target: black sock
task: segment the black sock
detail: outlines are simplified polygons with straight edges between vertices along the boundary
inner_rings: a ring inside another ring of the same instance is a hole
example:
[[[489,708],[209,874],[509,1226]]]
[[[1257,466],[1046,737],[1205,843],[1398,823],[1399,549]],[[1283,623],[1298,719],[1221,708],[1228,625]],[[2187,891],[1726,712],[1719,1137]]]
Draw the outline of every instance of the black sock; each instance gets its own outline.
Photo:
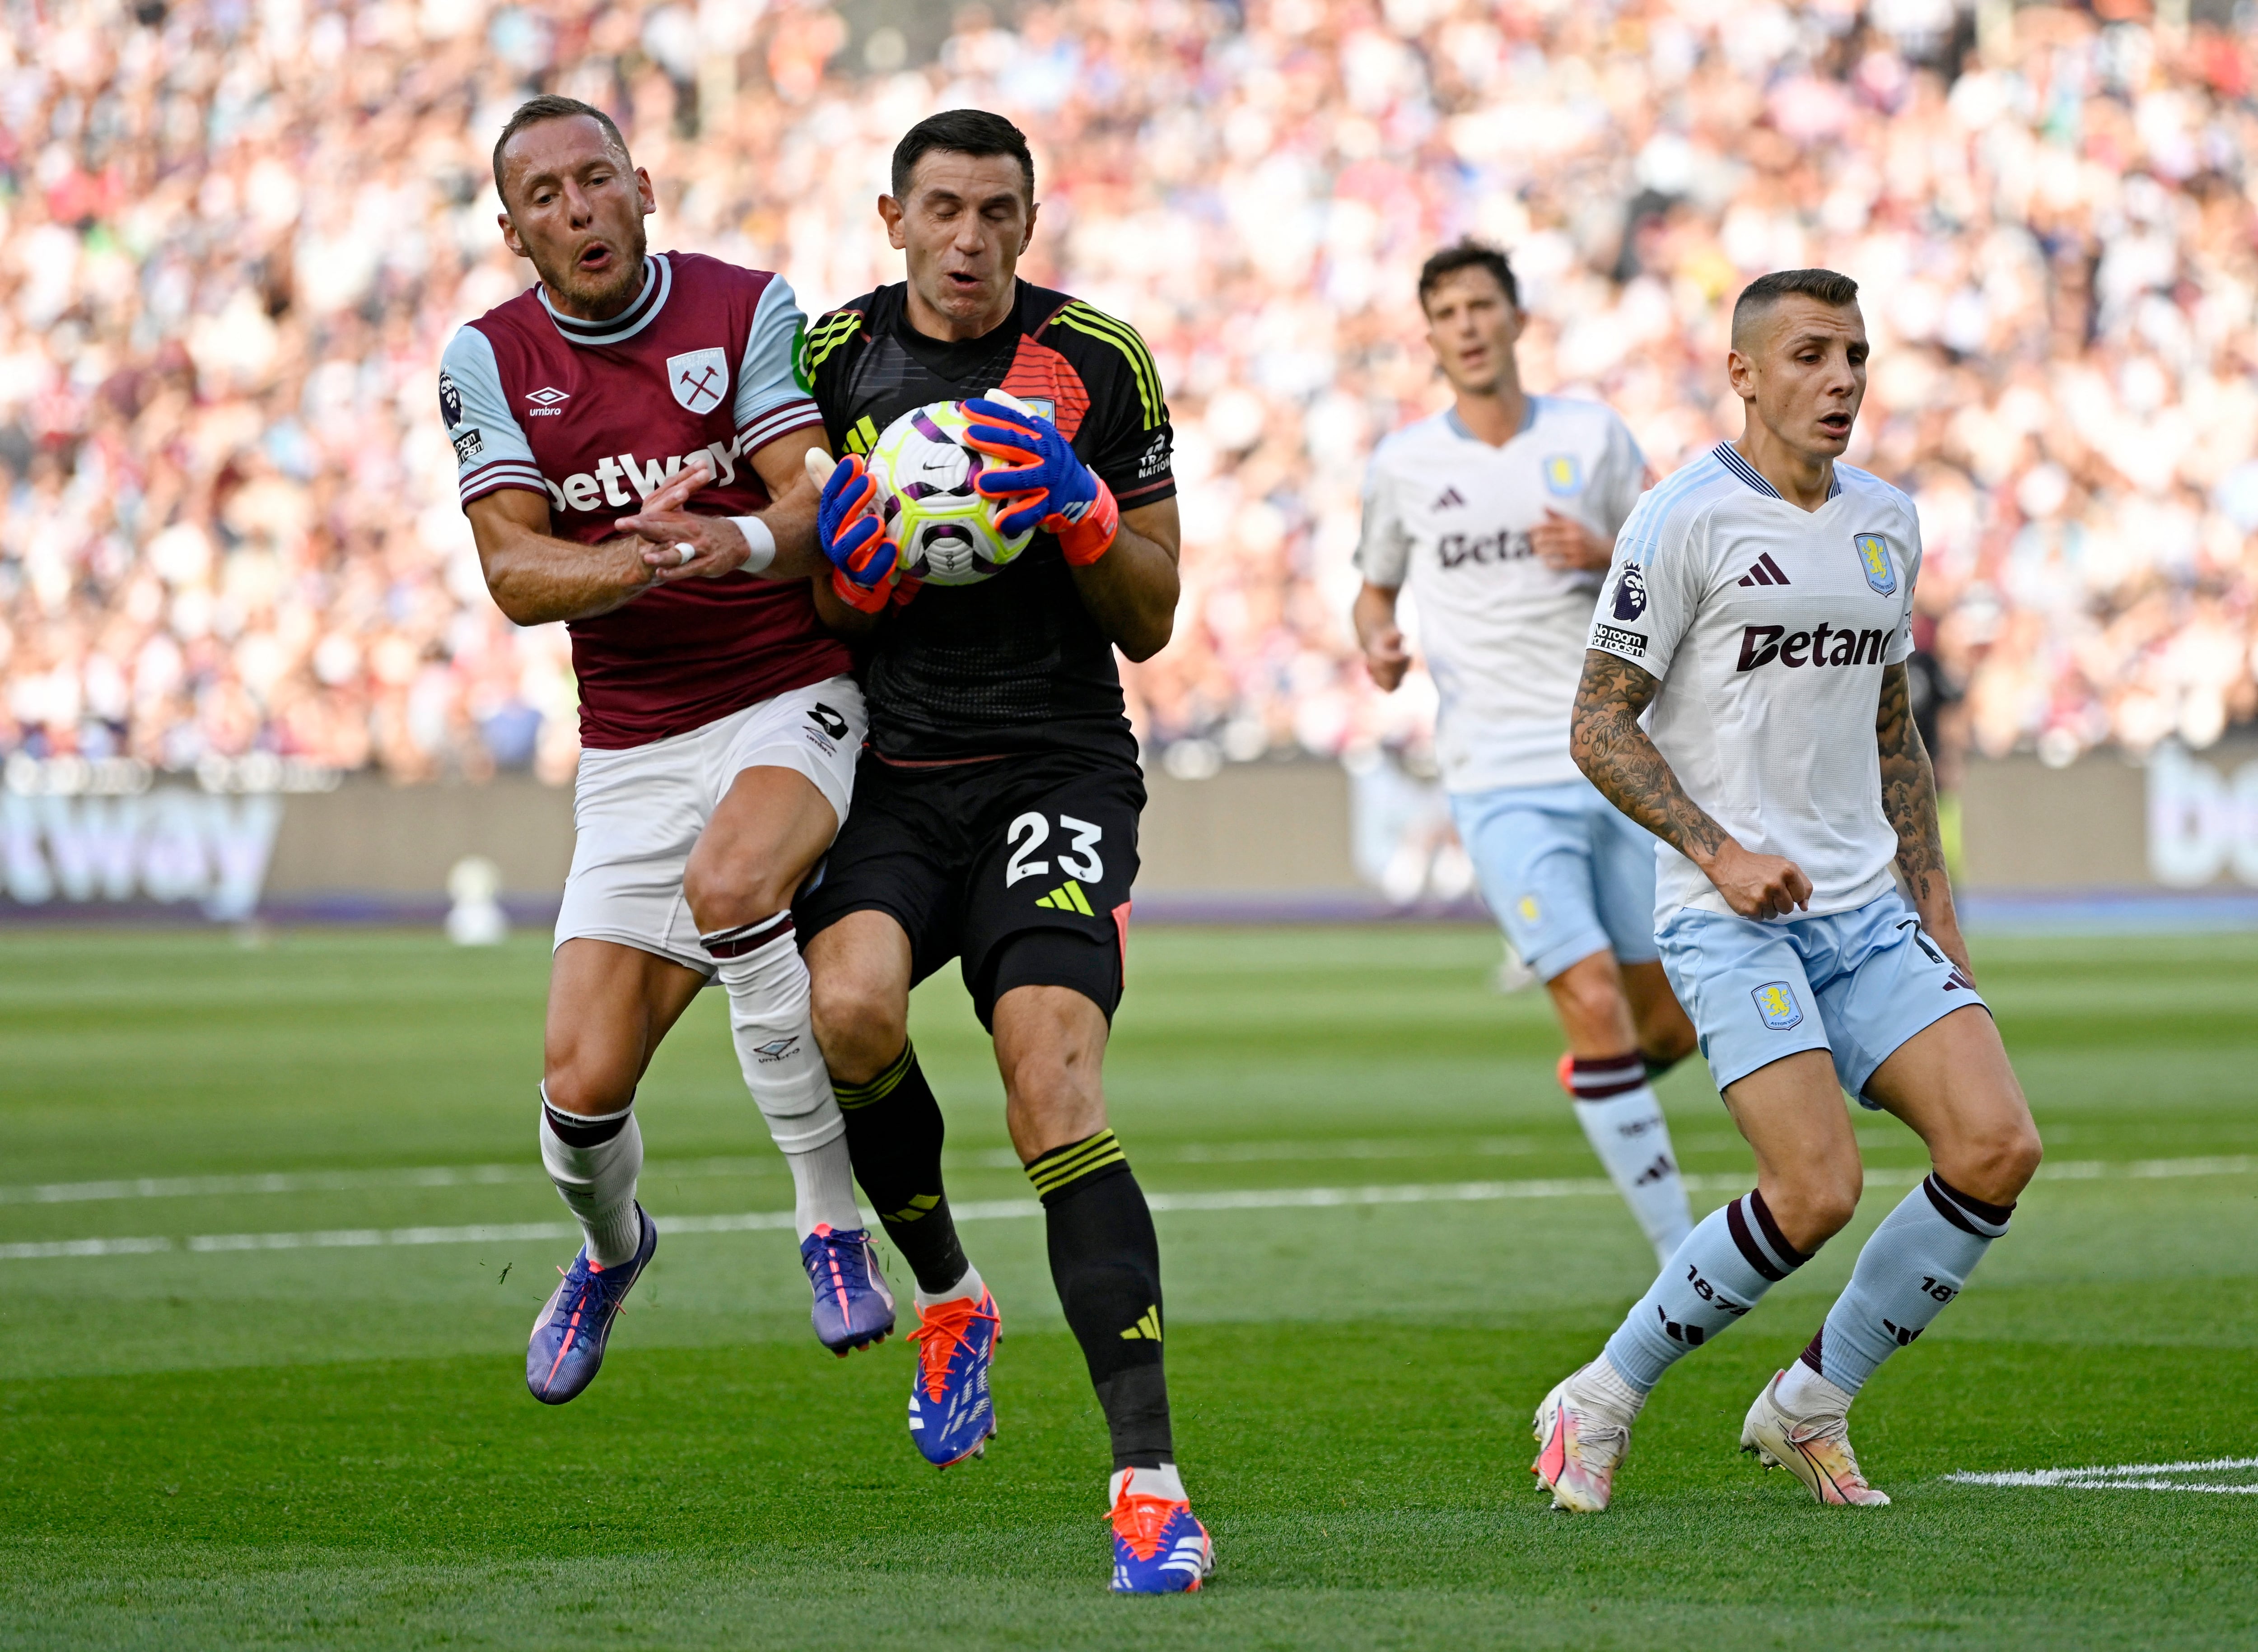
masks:
[[[1111,1435],[1115,1469],[1154,1468],[1175,1458],[1163,1364],[1158,1241],[1145,1197],[1111,1130],[1039,1157],[1026,1168],[1046,1208],[1049,1261],[1064,1315],[1082,1347]]]
[[[955,1231],[942,1183],[941,1160],[945,1129],[944,1118],[910,1044],[877,1077],[860,1086],[834,1081],[855,1175],[879,1216],[884,1231],[910,1266],[921,1289],[931,1295],[945,1291],[960,1282],[969,1267]]]

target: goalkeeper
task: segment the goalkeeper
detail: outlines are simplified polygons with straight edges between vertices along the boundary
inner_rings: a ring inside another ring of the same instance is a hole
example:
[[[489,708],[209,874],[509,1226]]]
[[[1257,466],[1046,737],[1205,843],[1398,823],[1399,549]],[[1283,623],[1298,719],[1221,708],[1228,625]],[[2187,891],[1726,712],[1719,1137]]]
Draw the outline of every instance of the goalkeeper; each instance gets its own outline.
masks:
[[[1209,1564],[1208,1536],[1189,1511],[1175,1466],[1162,1361],[1164,1322],[1156,1236],[1143,1193],[1108,1124],[1100,1071],[1122,977],[1143,785],[1112,651],[1147,659],[1168,641],[1179,589],[1171,431],[1153,358],[1129,326],[1014,275],[1035,226],[1032,161],[1019,130],[993,114],[956,110],[920,123],[898,145],[880,211],[908,277],[830,312],[809,330],[802,365],[841,460],[823,493],[818,533],[834,565],[826,617],[866,633],[870,730],[849,819],[813,887],[794,904],[813,981],[814,1028],[842,1108],[856,1174],[915,1276],[920,1355],[908,1410],[912,1440],[941,1468],[983,1450],[996,1425],[989,1370],[1000,1329],[998,1306],[960,1244],[941,1180],[942,1116],[906,1035],[909,989],[954,959],[995,1046],[1012,1142],[1045,1208],[1052,1275],[1110,1427],[1116,1591],[1156,1593],[1196,1587]],[[982,584],[920,586],[881,527],[861,457],[902,414],[942,400],[967,401],[1004,535],[1039,528],[1029,548]],[[1018,407],[980,399],[1001,389]]]

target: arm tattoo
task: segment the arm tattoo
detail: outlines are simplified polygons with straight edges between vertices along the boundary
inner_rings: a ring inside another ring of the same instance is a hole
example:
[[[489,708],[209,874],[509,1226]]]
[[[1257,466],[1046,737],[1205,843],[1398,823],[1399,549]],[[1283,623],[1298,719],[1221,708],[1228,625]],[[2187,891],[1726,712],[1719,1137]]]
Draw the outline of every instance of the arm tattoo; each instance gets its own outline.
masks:
[[[1613,654],[1588,649],[1573,714],[1570,744],[1573,760],[1597,789],[1626,816],[1698,862],[1724,846],[1729,834],[1688,796],[1637,719],[1661,686],[1652,675]]]
[[[1922,738],[1910,712],[1907,668],[1901,663],[1885,668],[1876,720],[1883,809],[1899,840],[1896,863],[1917,906],[1926,916],[1934,900],[1949,902],[1950,893],[1939,826],[1934,773]]]

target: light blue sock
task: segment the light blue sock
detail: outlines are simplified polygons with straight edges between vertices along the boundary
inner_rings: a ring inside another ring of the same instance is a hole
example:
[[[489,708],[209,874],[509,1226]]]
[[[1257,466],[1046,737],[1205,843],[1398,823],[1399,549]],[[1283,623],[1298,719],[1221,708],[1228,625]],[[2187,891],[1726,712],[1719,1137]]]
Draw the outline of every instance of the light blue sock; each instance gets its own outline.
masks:
[[[1821,1329],[1801,1355],[1801,1363],[1846,1393],[1854,1395],[1888,1355],[1912,1343],[1958,1294],[1992,1241],[2006,1233],[2012,1207],[1996,1207],[1960,1193],[1933,1173],[1887,1216],[1862,1248],[1849,1285],[1827,1315]]]
[[[1605,1347],[1605,1358],[1625,1381],[1643,1393],[1651,1389],[1672,1364],[1744,1315],[1767,1289],[1810,1258],[1788,1244],[1757,1191],[1752,1192],[1710,1214],[1693,1230]]]

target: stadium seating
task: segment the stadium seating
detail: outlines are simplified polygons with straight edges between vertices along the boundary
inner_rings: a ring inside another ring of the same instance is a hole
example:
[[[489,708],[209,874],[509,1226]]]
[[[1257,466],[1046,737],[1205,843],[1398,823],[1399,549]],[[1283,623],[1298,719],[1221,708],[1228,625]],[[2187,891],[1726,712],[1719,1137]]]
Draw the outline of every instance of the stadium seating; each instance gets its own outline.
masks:
[[[1410,307],[1411,272],[1438,240],[1473,231],[1512,249],[1534,314],[1523,356],[1531,384],[1614,401],[1665,471],[1738,423],[1718,397],[1722,306],[1763,268],[1828,263],[1864,280],[1878,366],[1855,457],[1917,493],[1929,548],[1921,597],[1937,653],[1966,682],[1965,735],[1985,752],[2210,741],[2258,711],[2251,656],[2258,604],[2257,44],[2205,18],[2182,32],[2048,8],[1675,4],[1102,0],[1018,7],[1010,30],[970,7],[931,65],[886,28],[861,38],[820,4],[501,7],[478,1],[104,8],[69,0],[24,15],[0,61],[0,160],[11,176],[0,266],[0,455],[16,475],[0,518],[0,749],[138,757],[167,769],[259,749],[409,779],[525,767],[562,780],[576,757],[564,639],[505,623],[484,595],[435,413],[436,355],[455,323],[516,292],[527,270],[498,248],[486,147],[515,99],[545,87],[614,108],[661,190],[653,239],[785,269],[811,309],[867,287],[888,267],[870,205],[898,132],[936,105],[974,102],[1013,114],[1036,136],[1045,216],[1029,270],[1141,327],[1169,385],[1184,492],[1187,594],[1175,647],[1132,674],[1134,712],[1148,746],[1198,742],[1184,769],[1287,748],[1331,755],[1426,741],[1432,689],[1380,698],[1352,660],[1345,622],[1361,458],[1378,433],[1435,401]]]

